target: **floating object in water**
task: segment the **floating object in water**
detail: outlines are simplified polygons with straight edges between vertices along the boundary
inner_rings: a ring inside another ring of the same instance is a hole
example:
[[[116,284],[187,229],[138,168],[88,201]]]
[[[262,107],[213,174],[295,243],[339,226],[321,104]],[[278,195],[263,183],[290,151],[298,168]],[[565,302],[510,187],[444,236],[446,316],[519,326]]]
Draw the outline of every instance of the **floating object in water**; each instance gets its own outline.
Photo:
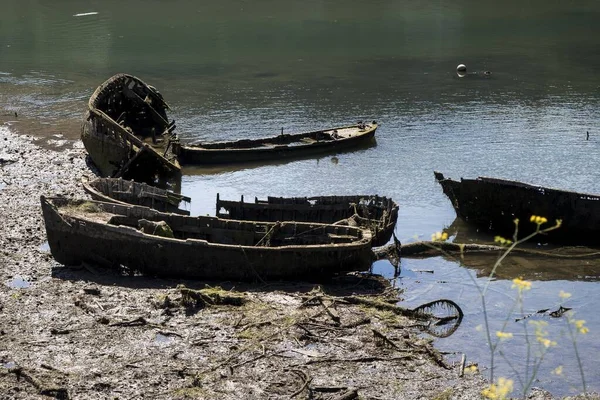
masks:
[[[234,141],[218,142],[182,145],[178,143],[173,145],[174,151],[182,164],[226,164],[298,158],[320,154],[335,153],[372,142],[377,126],[376,122],[369,124],[360,121],[355,125],[326,129],[315,131],[289,134],[280,134],[276,136],[258,139],[242,139]]]
[[[456,69],[458,73],[459,72],[466,72],[467,70],[467,68],[465,64],[459,64]]]
[[[87,16],[93,15],[97,15],[99,13],[97,12],[87,12],[85,13],[81,13],[75,14],[72,16],[76,17]]]

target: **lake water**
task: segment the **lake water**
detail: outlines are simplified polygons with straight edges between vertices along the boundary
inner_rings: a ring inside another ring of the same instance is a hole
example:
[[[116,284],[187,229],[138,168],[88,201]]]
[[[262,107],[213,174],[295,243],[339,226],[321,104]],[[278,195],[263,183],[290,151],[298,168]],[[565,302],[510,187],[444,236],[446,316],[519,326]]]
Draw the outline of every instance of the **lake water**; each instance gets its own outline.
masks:
[[[454,178],[487,175],[600,194],[597,164],[600,154],[600,53],[598,49],[600,3],[596,1],[561,2],[485,1],[426,2],[404,1],[221,1],[66,1],[56,2],[4,0],[0,28],[0,120],[13,129],[50,139],[57,133],[76,140],[87,99],[100,83],[117,72],[133,73],[159,89],[170,104],[183,141],[205,141],[274,135],[283,128],[288,132],[346,124],[362,119],[379,121],[376,145],[359,151],[292,162],[215,169],[185,168],[181,191],[193,197],[192,214],[213,214],[216,192],[224,198],[369,193],[391,196],[402,206],[396,233],[403,243],[428,237],[453,223],[455,212],[434,180],[433,169]],[[554,260],[535,263],[522,260],[503,270],[490,288],[490,317],[498,327],[514,295],[510,279],[522,275],[533,281],[533,290],[527,293],[526,312],[557,306],[559,289],[574,293],[568,303],[591,329],[580,343],[589,387],[600,391],[600,361],[594,354],[600,350],[600,319],[592,305],[600,299],[598,279],[600,271],[593,263],[566,266]],[[406,304],[411,306],[442,297],[454,300],[465,308],[466,320],[452,337],[437,341],[444,349],[462,351],[484,368],[489,359],[483,335],[473,328],[483,322],[476,290],[467,274],[480,276],[490,261],[479,261],[469,268],[444,258],[403,261],[398,285],[406,289]],[[569,340],[558,337],[565,321],[548,319],[550,333],[560,343],[547,357],[537,385],[563,395],[577,390],[577,370]],[[514,366],[522,363],[524,349],[515,333],[514,345],[504,349]],[[474,73],[459,79],[454,69],[462,62]],[[375,269],[390,275],[390,265],[379,261]],[[549,374],[559,364],[565,365],[563,377]],[[511,369],[500,359],[500,374],[511,375]],[[516,333],[520,328],[514,323],[508,327]]]

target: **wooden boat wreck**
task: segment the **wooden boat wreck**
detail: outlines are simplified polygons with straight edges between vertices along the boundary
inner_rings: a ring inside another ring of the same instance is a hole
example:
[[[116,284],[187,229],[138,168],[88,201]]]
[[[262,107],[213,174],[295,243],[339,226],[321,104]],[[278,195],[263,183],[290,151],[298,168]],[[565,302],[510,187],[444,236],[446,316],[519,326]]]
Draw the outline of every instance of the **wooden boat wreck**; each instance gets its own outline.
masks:
[[[143,183],[125,180],[121,178],[98,178],[91,180],[84,178],[82,181],[83,188],[93,199],[98,201],[115,203],[125,205],[138,205],[152,208],[159,211],[188,215],[191,213],[179,207],[182,202],[188,203],[192,202],[190,198],[173,192]]]
[[[142,180],[151,180],[156,176],[166,176],[180,172],[179,163],[173,151],[173,144],[178,142],[177,136],[172,132],[175,128],[174,122],[168,123],[166,111],[169,107],[157,90],[132,75],[117,74],[100,85],[89,99],[88,108],[84,118],[81,136],[82,141],[92,160],[103,176],[135,178]]]
[[[561,190],[501,179],[482,177],[457,181],[445,178],[442,173],[435,172],[435,177],[442,187],[443,191],[450,200],[458,216],[469,223],[490,231],[503,235],[508,238],[512,237],[515,231],[514,219],[519,218],[518,233],[522,237],[536,230],[537,224],[529,221],[532,215],[546,217],[549,223],[542,225],[542,229],[553,226],[556,220],[562,220],[561,228],[548,232],[545,237],[548,241],[568,243],[600,243],[600,196]]]
[[[240,220],[263,221],[292,221],[346,224],[370,229],[373,236],[373,246],[382,246],[390,240],[396,224],[398,215],[398,205],[390,198],[373,195],[299,197],[286,198],[280,197],[268,197],[265,201],[255,198],[254,202],[244,202],[243,195],[240,201],[222,200],[217,193],[216,210],[216,216],[220,218],[228,218]]]
[[[273,137],[257,139],[245,139],[233,141],[218,142],[184,145],[177,143],[174,150],[182,164],[227,164],[280,159],[305,157],[319,154],[337,152],[362,145],[373,140],[377,125],[375,121],[371,123],[364,123],[360,122],[356,125],[292,134],[281,134]]]
[[[41,204],[51,253],[58,262],[67,265],[76,265],[87,262],[113,267],[123,266],[131,270],[154,276],[197,279],[240,280],[279,280],[296,279],[321,280],[341,271],[367,270],[371,263],[371,231],[353,227],[299,222],[256,222],[225,220],[213,217],[193,217],[161,212],[145,207],[63,198],[48,198],[41,196]]]

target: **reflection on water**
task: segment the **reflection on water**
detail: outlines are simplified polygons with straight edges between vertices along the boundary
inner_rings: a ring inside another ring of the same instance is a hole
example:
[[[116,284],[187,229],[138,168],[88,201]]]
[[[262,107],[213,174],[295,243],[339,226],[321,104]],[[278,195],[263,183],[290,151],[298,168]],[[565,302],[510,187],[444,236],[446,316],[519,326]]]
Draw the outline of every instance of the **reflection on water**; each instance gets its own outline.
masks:
[[[497,279],[513,279],[519,277],[530,280],[548,281],[555,280],[572,280],[595,281],[600,280],[600,249],[583,246],[559,246],[546,243],[543,235],[538,235],[528,242],[521,245],[505,258],[497,274]],[[498,245],[494,241],[494,234],[487,231],[483,232],[458,218],[444,230],[453,242],[458,243],[491,244]],[[478,276],[482,277],[489,276],[495,260],[500,256],[502,252],[488,252],[484,253],[466,252],[460,261],[464,267],[475,270]],[[459,256],[444,255],[443,257],[452,262],[459,262]]]
[[[456,215],[431,173],[436,169],[454,177],[493,176],[582,192],[600,193],[595,162],[600,159],[599,68],[600,2],[594,0],[550,3],[539,0],[502,2],[463,0],[448,2],[313,0],[296,4],[271,0],[210,2],[177,0],[162,2],[108,0],[85,6],[78,0],[55,2],[5,0],[0,29],[0,123],[16,120],[10,128],[43,136],[63,133],[66,139],[78,138],[87,99],[98,85],[116,72],[133,73],[159,89],[168,101],[183,141],[211,141],[270,136],[284,127],[286,131],[301,131],[374,119],[378,121],[377,146],[327,157],[213,170],[192,168],[184,171],[180,191],[193,198],[191,214],[213,214],[217,192],[225,198],[375,193],[393,198],[401,206],[396,234],[403,243],[427,238],[452,223]],[[533,259],[516,255],[506,261],[490,288],[490,316],[496,324],[514,297],[509,279],[520,274],[534,281],[534,289],[528,293],[528,312],[554,306],[559,289],[575,293],[570,304],[591,328],[581,344],[588,349],[583,356],[591,388],[600,391],[599,366],[593,355],[599,348],[600,322],[591,305],[600,301],[597,267],[591,259],[579,260]],[[464,307],[465,319],[455,334],[439,343],[447,349],[468,351],[469,360],[487,361],[485,343],[473,328],[483,320],[469,275],[481,283],[489,268],[487,259],[467,259],[463,268],[457,261],[441,258],[403,261],[399,284],[405,288],[411,306],[445,297]],[[549,371],[560,362],[574,371],[572,352],[566,346],[550,354],[542,385],[563,395],[569,386],[560,381],[549,382]],[[455,66],[464,62],[470,71],[492,71],[492,75],[480,79],[458,78]],[[520,347],[506,349],[507,356],[521,361]],[[552,321],[550,330],[560,330],[563,320]],[[433,274],[413,271],[432,270]]]

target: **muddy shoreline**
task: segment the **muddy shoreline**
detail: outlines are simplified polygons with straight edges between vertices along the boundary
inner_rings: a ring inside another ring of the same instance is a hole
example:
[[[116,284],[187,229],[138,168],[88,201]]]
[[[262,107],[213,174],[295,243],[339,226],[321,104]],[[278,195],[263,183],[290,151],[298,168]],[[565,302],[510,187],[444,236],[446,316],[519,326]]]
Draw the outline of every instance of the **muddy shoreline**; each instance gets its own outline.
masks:
[[[0,394],[10,399],[54,398],[92,399],[115,398],[199,399],[278,398],[313,399],[477,399],[486,382],[478,372],[461,374],[460,355],[442,356],[416,327],[418,323],[388,310],[343,301],[350,296],[362,295],[378,301],[394,299],[399,295],[382,280],[344,277],[322,285],[304,283],[250,284],[167,280],[125,275],[90,265],[68,268],[56,263],[48,251],[39,203],[40,194],[84,197],[80,182],[83,175],[93,176],[81,142],[57,137],[51,148],[38,146],[32,136],[18,135],[0,126],[0,318]],[[539,391],[534,398],[552,398],[549,394]]]

